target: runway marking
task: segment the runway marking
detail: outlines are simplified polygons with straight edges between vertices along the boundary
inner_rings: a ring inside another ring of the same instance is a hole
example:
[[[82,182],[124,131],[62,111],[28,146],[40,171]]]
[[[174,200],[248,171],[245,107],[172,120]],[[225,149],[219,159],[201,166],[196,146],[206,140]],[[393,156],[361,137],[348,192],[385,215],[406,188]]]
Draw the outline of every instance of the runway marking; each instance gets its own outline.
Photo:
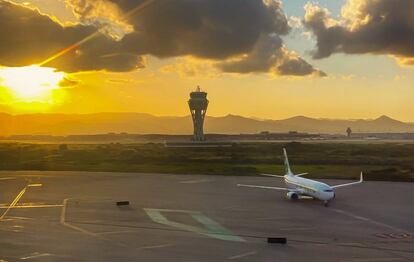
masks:
[[[317,229],[317,227],[290,227],[288,228],[281,228],[278,230],[287,231],[304,231]]]
[[[394,226],[389,225],[369,218],[356,215],[353,214],[349,212],[345,211],[339,209],[331,208],[332,211],[346,215],[355,219],[367,222],[373,224],[377,226],[385,227],[393,230],[402,232],[406,232],[406,230],[401,229]]]
[[[99,234],[94,233],[66,222],[66,215],[67,203],[70,198],[67,198],[63,200],[63,202],[62,209],[60,217],[60,223],[64,226],[70,228],[74,230],[85,234],[93,237],[102,238],[103,240],[103,237],[98,235]]]
[[[35,252],[33,253],[29,256],[19,258],[22,260],[25,260],[35,258],[45,257],[52,256],[52,254],[46,253],[41,253]]]
[[[6,221],[19,220],[33,220],[33,218],[25,217],[11,216],[7,216],[7,218],[2,221]]]
[[[6,210],[2,215],[0,218],[0,221],[3,220],[3,219],[7,214],[10,210],[12,208],[13,208],[24,194],[26,190],[26,186],[25,189],[24,187],[12,202]]]
[[[360,259],[353,259],[350,261],[360,262],[377,261],[399,261],[404,260],[406,259],[398,258],[362,258]]]
[[[40,187],[43,185],[40,183],[36,183],[32,184],[29,184],[28,187]]]
[[[42,205],[29,205],[19,204],[21,205],[16,205],[10,208],[10,209],[14,209],[31,208],[48,208],[59,207],[63,207],[63,205],[62,204],[58,204]],[[0,204],[0,209],[7,209],[10,207],[2,206]]]
[[[361,243],[355,242],[344,242],[342,243],[336,243],[336,245],[341,246],[359,246],[363,247],[365,246]]]
[[[9,180],[18,179],[16,177],[1,177],[0,180]]]
[[[388,239],[405,239],[414,238],[414,236],[413,234],[405,233],[379,233],[374,235],[376,236],[376,237]]]
[[[336,243],[335,246],[342,246],[355,248],[369,250],[383,251],[391,253],[397,253],[395,252],[402,253],[407,253],[414,254],[414,251],[410,249],[403,249],[389,248],[381,246],[369,245],[358,243],[355,245],[350,244],[352,243],[347,243],[344,245],[340,243]],[[326,242],[315,241],[305,240],[294,239],[290,238],[289,242],[313,245],[324,245],[329,246],[327,245],[332,245],[332,241]],[[347,260],[341,260],[344,261],[349,261]]]
[[[135,233],[139,230],[119,230],[117,231],[109,231],[97,233],[97,234],[102,235],[118,234],[131,233]]]
[[[230,260],[233,260],[249,256],[257,254],[257,252],[255,251],[251,251],[253,252],[249,252],[238,255],[232,256],[227,258]]]
[[[230,231],[220,224],[204,215],[198,211],[177,210],[167,209],[158,209],[144,208],[145,211],[150,218],[155,222],[161,224],[196,233],[203,235],[222,240],[240,242],[244,242],[245,240],[237,235],[233,235],[231,231]],[[168,213],[185,213],[190,215],[194,219],[205,226],[204,228],[185,224],[177,222],[172,221],[166,218],[161,212]]]
[[[174,246],[174,244],[164,244],[160,245],[146,246],[138,248],[138,250],[156,249],[161,248],[167,247]]]
[[[63,200],[62,209],[60,217],[60,223],[61,225],[66,227],[84,234],[105,241],[109,242],[112,244],[123,248],[128,247],[128,245],[123,243],[120,241],[113,241],[107,238],[106,238],[98,233],[95,233],[87,230],[83,228],[79,227],[67,222],[66,220],[66,216],[67,202],[73,198],[67,198]]]
[[[187,184],[195,184],[200,183],[211,182],[215,180],[213,179],[200,179],[196,180],[191,180],[181,181],[178,183]]]

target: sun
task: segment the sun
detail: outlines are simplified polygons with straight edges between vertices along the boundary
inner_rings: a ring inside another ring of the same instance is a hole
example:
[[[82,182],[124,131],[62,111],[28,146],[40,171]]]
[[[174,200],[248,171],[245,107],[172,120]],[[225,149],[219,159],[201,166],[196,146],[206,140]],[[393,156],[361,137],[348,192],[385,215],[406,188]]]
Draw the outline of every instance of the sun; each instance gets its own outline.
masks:
[[[64,72],[60,72],[53,68],[45,67],[41,67],[37,65],[29,65],[31,66],[17,67],[0,67],[0,86],[8,89],[14,99],[18,102],[28,102],[53,103],[53,95],[54,91],[61,88],[60,83],[64,80],[66,75]]]

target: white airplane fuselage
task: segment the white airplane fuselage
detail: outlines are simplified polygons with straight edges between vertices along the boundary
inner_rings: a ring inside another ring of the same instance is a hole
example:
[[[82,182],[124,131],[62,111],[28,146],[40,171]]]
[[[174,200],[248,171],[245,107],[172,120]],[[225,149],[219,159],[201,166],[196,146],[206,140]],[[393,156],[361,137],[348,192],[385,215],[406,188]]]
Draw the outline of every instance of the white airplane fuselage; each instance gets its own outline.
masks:
[[[307,196],[311,197],[315,199],[322,200],[327,207],[329,201],[335,198],[335,194],[334,189],[359,184],[363,182],[363,175],[361,171],[359,182],[358,181],[342,184],[331,186],[327,184],[317,181],[301,177],[304,175],[307,175],[308,173],[295,174],[291,171],[286,150],[287,149],[283,148],[284,158],[285,172],[284,176],[275,175],[271,174],[262,174],[262,175],[280,178],[284,179],[286,187],[265,186],[260,185],[238,184],[238,186],[254,188],[268,189],[275,190],[284,191],[288,193],[286,195],[288,199],[296,200],[300,198],[300,196]]]
[[[288,174],[284,176],[284,180],[287,187],[292,190],[288,194],[288,198],[293,199],[297,199],[300,195],[304,195],[312,197],[323,201],[327,201],[332,200],[335,196],[334,190],[328,185],[324,183],[317,181],[293,175],[294,174]]]

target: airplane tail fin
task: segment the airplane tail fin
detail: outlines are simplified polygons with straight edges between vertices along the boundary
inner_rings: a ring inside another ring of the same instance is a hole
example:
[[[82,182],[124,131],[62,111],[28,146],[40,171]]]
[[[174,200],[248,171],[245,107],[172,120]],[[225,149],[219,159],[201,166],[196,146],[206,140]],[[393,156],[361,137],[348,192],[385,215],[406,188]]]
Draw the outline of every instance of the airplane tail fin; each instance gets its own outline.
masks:
[[[293,175],[293,173],[291,171],[288,158],[287,153],[285,148],[283,148],[284,158],[285,171],[286,175]]]

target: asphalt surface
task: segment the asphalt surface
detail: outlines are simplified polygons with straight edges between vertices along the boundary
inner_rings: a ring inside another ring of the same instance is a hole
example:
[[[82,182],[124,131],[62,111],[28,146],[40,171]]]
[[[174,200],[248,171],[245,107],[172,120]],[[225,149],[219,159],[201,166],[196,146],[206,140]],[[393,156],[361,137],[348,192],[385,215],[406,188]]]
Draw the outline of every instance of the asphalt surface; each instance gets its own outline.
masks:
[[[414,183],[369,182],[336,191],[337,198],[327,208],[319,201],[307,199],[292,202],[286,199],[283,192],[236,187],[236,183],[283,186],[279,179],[266,177],[252,177],[146,174],[97,173],[78,172],[0,172],[0,261],[223,261],[414,261]],[[287,237],[287,244],[267,244],[267,237]],[[117,206],[116,201],[130,201],[129,206]],[[331,180],[326,182],[330,184],[345,183]]]

